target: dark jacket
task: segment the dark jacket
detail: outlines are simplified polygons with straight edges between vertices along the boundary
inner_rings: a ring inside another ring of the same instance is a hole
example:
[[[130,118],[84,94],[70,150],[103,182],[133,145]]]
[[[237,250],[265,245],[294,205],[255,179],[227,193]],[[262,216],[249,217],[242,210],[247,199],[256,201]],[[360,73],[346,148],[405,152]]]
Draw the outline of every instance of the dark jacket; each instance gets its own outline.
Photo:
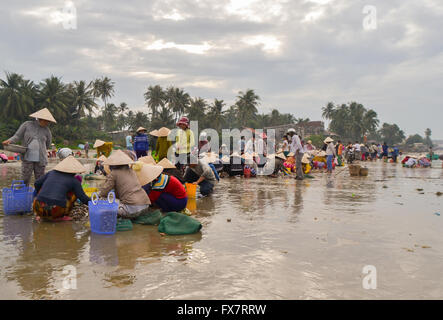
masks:
[[[85,194],[79,181],[75,178],[73,174],[65,173],[54,170],[52,170],[34,182],[35,190],[37,196],[37,200],[45,203],[48,205],[56,205],[62,207],[66,207],[67,195],[68,192],[72,191],[83,204],[88,204],[90,198]]]

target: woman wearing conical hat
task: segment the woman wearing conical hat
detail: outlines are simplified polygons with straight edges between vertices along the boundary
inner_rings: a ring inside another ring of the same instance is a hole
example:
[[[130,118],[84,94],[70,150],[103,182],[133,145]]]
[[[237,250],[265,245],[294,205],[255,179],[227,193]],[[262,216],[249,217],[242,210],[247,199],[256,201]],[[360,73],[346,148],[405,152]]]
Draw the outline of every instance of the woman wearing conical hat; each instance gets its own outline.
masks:
[[[22,179],[26,185],[29,185],[33,171],[36,180],[45,174],[45,169],[48,162],[47,154],[48,154],[47,150],[50,149],[52,141],[52,135],[48,126],[51,122],[56,123],[56,121],[48,109],[45,108],[30,115],[32,117],[36,119],[36,120],[27,121],[22,124],[14,135],[14,136],[2,142],[6,145],[20,141],[27,150],[23,157],[22,166]]]
[[[35,190],[37,194],[33,204],[33,210],[37,217],[54,221],[65,220],[71,220],[68,216],[76,200],[79,199],[84,204],[88,204],[90,198],[85,194],[79,181],[75,178],[75,174],[85,172],[86,168],[77,160],[71,155],[66,158],[54,167],[54,169],[38,179],[35,183]]]
[[[104,165],[109,167],[110,170],[106,177],[106,181],[99,191],[100,197],[106,197],[111,190],[115,189],[115,195],[119,200],[118,216],[124,218],[136,218],[141,214],[143,210],[147,209],[150,203],[149,198],[141,186],[149,182],[139,179],[138,170],[134,169],[129,166],[135,163],[127,154],[121,150],[115,150],[111,155],[111,156],[104,161]]]
[[[162,159],[167,158],[169,149],[172,145],[172,141],[168,140],[168,136],[171,131],[171,130],[165,127],[163,127],[158,130],[156,130],[155,134],[151,132],[151,135],[153,135],[157,137],[157,139],[155,149],[155,153],[157,160],[157,161],[161,161]]]

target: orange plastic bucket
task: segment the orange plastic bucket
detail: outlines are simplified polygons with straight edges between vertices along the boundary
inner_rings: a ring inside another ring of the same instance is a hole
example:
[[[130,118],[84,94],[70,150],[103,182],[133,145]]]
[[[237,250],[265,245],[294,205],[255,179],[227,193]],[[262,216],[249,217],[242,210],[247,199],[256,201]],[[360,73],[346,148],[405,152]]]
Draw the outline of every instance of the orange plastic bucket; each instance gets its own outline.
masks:
[[[196,193],[197,185],[195,185],[191,183],[185,183],[186,190],[188,198],[192,198],[195,199],[196,197]]]
[[[197,208],[196,200],[193,198],[188,198],[187,206],[186,207],[191,211],[195,211]]]

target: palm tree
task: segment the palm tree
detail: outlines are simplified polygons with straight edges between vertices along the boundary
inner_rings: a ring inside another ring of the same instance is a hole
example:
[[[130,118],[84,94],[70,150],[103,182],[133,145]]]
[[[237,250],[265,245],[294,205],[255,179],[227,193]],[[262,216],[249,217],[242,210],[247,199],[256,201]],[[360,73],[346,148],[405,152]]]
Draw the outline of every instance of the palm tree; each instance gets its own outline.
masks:
[[[53,114],[56,119],[60,119],[62,123],[70,119],[71,115],[69,113],[69,96],[67,91],[67,87],[61,80],[61,78],[56,77],[52,75],[52,76],[43,80],[39,85],[38,103],[40,108],[48,108]]]
[[[433,145],[432,141],[430,137],[431,137],[432,132],[430,128],[427,128],[425,131],[425,143],[430,147],[434,146]]]
[[[177,121],[180,116],[186,112],[190,108],[191,99],[188,93],[185,93],[183,89],[177,88],[171,86],[167,88],[165,95],[166,96],[165,100],[168,105],[168,107],[171,111],[175,113],[175,121]]]
[[[377,114],[374,110],[370,109],[364,114],[363,120],[363,124],[365,132],[364,133],[364,134],[371,133],[369,134],[374,134],[376,131],[379,124],[379,121],[377,117]]]
[[[123,102],[121,102],[119,106],[119,113],[122,115],[128,110],[127,103]]]
[[[334,112],[335,107],[333,103],[334,102],[328,102],[326,106],[322,108],[322,117],[329,120],[332,116]]]
[[[221,127],[223,119],[223,108],[225,105],[224,101],[222,100],[215,99],[213,104],[210,107],[208,114],[210,122],[216,131],[219,132],[221,129]]]
[[[147,91],[144,94],[145,100],[147,103],[149,109],[151,110],[152,118],[155,118],[157,113],[157,109],[163,106],[164,106],[166,97],[165,93],[162,88],[161,86],[157,85],[155,86],[149,86]]]
[[[175,123],[175,120],[173,115],[168,107],[162,106],[160,110],[157,114],[156,118],[152,120],[151,125],[152,128],[169,127],[173,127]]]
[[[104,103],[104,107],[106,108],[107,103],[107,99],[113,96],[114,94],[114,84],[115,84],[110,78],[106,77],[99,79],[94,80],[93,85],[93,93],[95,97],[98,97],[102,99]]]
[[[207,106],[207,102],[202,98],[198,97],[198,98],[191,99],[191,103],[189,108],[187,112],[187,117],[191,120],[198,121],[204,128],[205,117],[205,113]]]
[[[22,75],[14,73],[6,73],[6,81],[0,79],[0,108],[1,106],[0,114],[4,117],[9,119],[11,118],[23,120],[30,112],[34,111],[34,101],[36,94],[36,88],[33,82],[28,80],[24,80]]]
[[[69,91],[72,99],[71,105],[74,109],[74,115],[73,113],[74,118],[79,119],[85,116],[85,111],[92,113],[94,108],[97,108],[97,104],[95,102],[95,98],[93,94],[92,83],[86,85],[85,81],[74,81],[73,85]]]
[[[255,94],[254,90],[248,88],[245,93],[241,91],[239,93],[236,104],[238,112],[239,122],[241,126],[245,127],[249,120],[255,119],[257,112],[258,112],[257,107],[259,103],[260,97]]]
[[[103,109],[103,113],[102,113],[104,124],[104,129],[108,131],[116,129],[116,115],[118,112],[118,108],[112,103],[108,103]]]

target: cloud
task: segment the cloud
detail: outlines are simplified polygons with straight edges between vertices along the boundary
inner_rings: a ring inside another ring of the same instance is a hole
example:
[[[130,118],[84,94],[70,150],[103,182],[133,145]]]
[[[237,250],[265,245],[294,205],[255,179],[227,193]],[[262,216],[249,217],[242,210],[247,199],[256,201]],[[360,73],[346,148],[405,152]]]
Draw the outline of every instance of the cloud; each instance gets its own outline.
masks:
[[[130,106],[138,107],[144,106],[143,93],[149,85],[159,84],[166,87],[172,85],[182,87],[193,96],[200,96],[209,100],[218,98],[232,104],[238,91],[253,88],[261,98],[260,113],[277,107],[281,112],[292,112],[298,117],[321,118],[321,108],[329,101],[341,103],[356,100],[377,111],[381,121],[396,122],[408,133],[423,132],[426,127],[433,129],[433,136],[443,138],[443,130],[439,119],[443,117],[442,95],[439,85],[443,79],[442,57],[443,47],[440,31],[443,27],[443,3],[438,0],[426,0],[418,2],[412,0],[372,1],[377,10],[377,29],[368,31],[362,28],[364,2],[340,0],[251,0],[245,1],[223,0],[218,1],[172,0],[154,1],[134,0],[129,2],[116,0],[76,1],[77,30],[63,29],[63,21],[66,17],[65,2],[53,0],[32,1],[18,0],[0,8],[0,61],[3,70],[18,72],[37,82],[52,74],[62,76],[64,81],[89,80],[104,75],[111,77],[116,83],[114,102],[126,101]]]

